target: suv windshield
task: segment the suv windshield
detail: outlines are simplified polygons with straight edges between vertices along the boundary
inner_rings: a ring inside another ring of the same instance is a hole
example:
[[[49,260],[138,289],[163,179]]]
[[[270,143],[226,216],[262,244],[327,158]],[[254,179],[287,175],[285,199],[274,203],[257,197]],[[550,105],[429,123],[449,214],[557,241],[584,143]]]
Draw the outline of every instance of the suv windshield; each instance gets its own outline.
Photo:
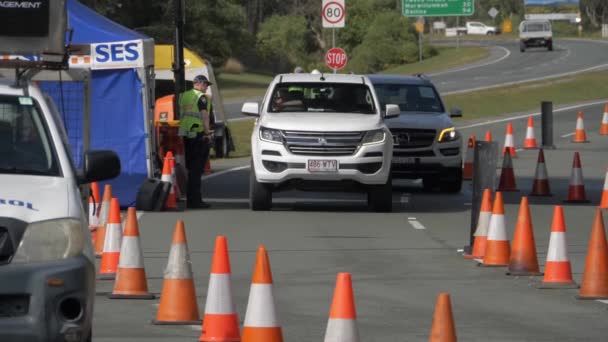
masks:
[[[444,112],[444,108],[440,99],[434,87],[426,85],[398,84],[374,84],[375,89],[382,109],[386,108],[386,104],[397,104],[402,112],[427,112],[431,113]]]
[[[49,133],[36,101],[30,97],[18,96],[0,96],[0,173],[44,175],[58,176],[59,172],[53,148],[49,138]]]
[[[282,83],[277,85],[273,91],[268,111],[273,113],[286,112],[333,112],[346,113],[375,114],[376,111],[371,92],[368,86],[361,84],[331,83]]]

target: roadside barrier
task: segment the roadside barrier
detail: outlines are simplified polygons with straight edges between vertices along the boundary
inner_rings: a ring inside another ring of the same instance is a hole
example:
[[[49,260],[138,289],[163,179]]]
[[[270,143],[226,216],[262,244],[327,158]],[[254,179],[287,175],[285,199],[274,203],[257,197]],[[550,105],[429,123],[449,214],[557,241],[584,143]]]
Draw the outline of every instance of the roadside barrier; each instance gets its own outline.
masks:
[[[127,211],[127,216],[120,250],[120,254],[113,292],[108,297],[112,299],[155,299],[154,295],[149,293],[139,233],[136,210],[134,207],[129,207]]]
[[[504,206],[502,192],[496,191],[488,232],[485,255],[480,266],[509,266],[510,250],[510,246],[505,227]]]
[[[553,196],[550,190],[550,186],[545,161],[543,148],[539,149],[537,162],[533,184],[531,193],[528,195],[533,196]]]
[[[517,157],[514,145],[513,128],[512,124],[508,122],[506,129],[505,139],[504,141],[503,156],[508,153],[513,158]]]
[[[605,107],[602,119],[600,130],[600,135],[608,135],[608,104],[606,104]]]
[[[545,271],[543,281],[539,288],[543,289],[562,288],[578,288],[578,286],[572,277],[571,266],[568,254],[566,239],[566,229],[562,206],[555,206],[548,251],[545,266]]]
[[[184,222],[178,219],[175,226],[167,266],[164,272],[164,280],[158,309],[156,317],[151,323],[158,325],[197,325],[201,324],[189,253]]]
[[[448,293],[440,293],[438,296],[435,307],[433,320],[429,340],[431,342],[456,342],[457,340],[455,325],[452,310],[450,296]]]
[[[164,210],[177,210],[176,192],[175,191],[176,185],[173,181],[173,176],[172,176],[170,160],[168,157],[169,153],[167,153],[164,160],[161,179],[162,182],[166,182],[171,184],[169,194],[164,205]]]
[[[568,190],[568,198],[563,202],[572,203],[587,203],[589,202],[586,198],[585,186],[584,185],[583,175],[579,152],[574,152],[573,163],[571,174],[571,178]]]
[[[522,196],[519,211],[510,254],[510,261],[508,267],[507,275],[519,276],[534,275],[542,275],[539,270],[536,247],[528,200],[527,196]]]
[[[216,239],[209,282],[202,328],[202,332],[199,338],[200,342],[219,342],[240,341],[239,325],[238,318],[233,299],[231,281],[231,270],[226,237],[220,235]]]
[[[103,251],[105,240],[106,226],[108,221],[108,217],[110,209],[110,205],[112,197],[112,188],[110,184],[106,184],[104,187],[103,197],[100,209],[99,224],[97,230],[95,248],[95,253],[96,257],[101,258]]]
[[[122,226],[119,201],[117,198],[112,198],[110,208],[109,216],[105,234],[103,253],[101,259],[99,273],[96,279],[105,280],[115,280],[120,254],[122,239]]]
[[[608,244],[606,238],[605,229],[601,209],[597,207],[596,211],[590,238],[584,271],[579,292],[578,299],[608,299]]]
[[[590,142],[587,139],[586,132],[584,126],[583,116],[583,112],[578,112],[576,124],[574,137],[572,141],[574,143],[586,143]]]
[[[526,149],[536,149],[538,148],[537,141],[535,137],[534,128],[534,121],[532,116],[531,115],[528,119],[527,127],[526,131],[526,135],[523,148]]]
[[[599,208],[604,209],[608,209],[608,170],[607,168],[604,184],[601,199],[600,203]]]
[[[343,272],[337,275],[336,283],[324,340],[324,342],[359,342],[360,338],[356,320],[356,311],[352,286],[351,274]]]
[[[479,213],[477,226],[474,235],[474,240],[471,254],[464,254],[464,258],[469,259],[483,259],[486,249],[488,230],[492,213],[492,191],[489,189],[485,189],[483,195]]]
[[[97,229],[99,225],[99,212],[101,205],[101,200],[99,192],[99,187],[97,182],[92,182],[90,186],[89,207],[88,211],[89,215],[89,229],[93,245],[94,247],[96,243]]]
[[[472,180],[473,176],[474,168],[474,163],[475,141],[475,135],[471,135],[468,140],[467,147],[466,155],[463,168],[463,180]]]
[[[272,274],[269,260],[267,252],[264,246],[260,245],[258,248],[256,260],[243,328],[242,337],[242,342],[283,342],[282,330],[280,325],[275,307]]]
[[[516,183],[512,161],[510,154],[506,153],[503,159],[503,163],[497,191],[506,192],[516,192],[520,191],[517,188]]]

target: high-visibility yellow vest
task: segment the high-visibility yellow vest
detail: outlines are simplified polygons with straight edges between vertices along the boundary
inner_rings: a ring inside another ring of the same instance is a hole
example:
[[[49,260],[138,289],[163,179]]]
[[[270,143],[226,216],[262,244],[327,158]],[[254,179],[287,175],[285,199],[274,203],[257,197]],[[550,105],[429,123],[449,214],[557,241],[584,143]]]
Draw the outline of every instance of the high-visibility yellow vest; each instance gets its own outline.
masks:
[[[180,123],[178,133],[179,136],[185,136],[191,138],[195,137],[199,133],[204,132],[204,127],[202,115],[198,108],[198,103],[203,95],[205,94],[195,89],[191,89],[181,94],[179,98],[180,118]]]

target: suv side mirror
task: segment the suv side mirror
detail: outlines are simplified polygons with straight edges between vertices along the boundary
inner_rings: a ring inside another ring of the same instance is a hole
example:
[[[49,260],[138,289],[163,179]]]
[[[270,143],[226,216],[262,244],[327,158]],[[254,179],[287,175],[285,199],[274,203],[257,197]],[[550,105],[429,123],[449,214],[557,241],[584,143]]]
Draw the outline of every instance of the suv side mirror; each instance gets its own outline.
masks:
[[[386,111],[385,118],[391,118],[398,117],[401,113],[400,107],[398,105],[394,104],[387,104],[386,107]]]
[[[462,117],[462,110],[458,107],[452,107],[450,114],[451,117]]]
[[[259,115],[259,104],[256,102],[247,102],[243,104],[241,111],[244,115],[258,117]]]
[[[105,180],[115,178],[120,174],[121,168],[121,164],[118,156],[114,151],[106,150],[94,150],[92,151],[87,151],[84,155],[82,172],[79,176],[80,183],[83,184]]]

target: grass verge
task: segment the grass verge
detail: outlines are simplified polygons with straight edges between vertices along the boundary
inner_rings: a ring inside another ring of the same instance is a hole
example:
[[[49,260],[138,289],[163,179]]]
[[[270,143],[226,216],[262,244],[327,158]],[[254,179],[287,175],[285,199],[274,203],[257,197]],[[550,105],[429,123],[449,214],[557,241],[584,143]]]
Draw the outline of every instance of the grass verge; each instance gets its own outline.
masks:
[[[457,106],[463,110],[463,118],[457,120],[464,120],[495,116],[507,113],[524,112],[540,108],[541,101],[552,101],[554,105],[559,105],[601,99],[608,97],[606,82],[608,78],[608,71],[600,71],[581,74],[574,76],[544,81],[527,83],[469,93],[449,95],[442,97],[448,107]]]
[[[489,51],[485,48],[479,47],[462,47],[458,48],[454,47],[437,46],[439,53],[437,56],[415,63],[403,65],[380,72],[386,74],[410,74],[408,75],[419,73],[427,74],[442,71],[453,68],[472,63],[487,57],[489,55]]]
[[[238,98],[246,98],[263,96],[273,77],[266,75],[250,73],[233,74],[221,73],[217,79],[219,89],[221,89],[222,99],[227,100]]]
[[[231,158],[236,158],[249,156],[251,153],[251,148],[250,141],[255,119],[251,118],[252,119],[247,119],[231,121],[228,124],[234,143],[235,147],[235,151],[231,152],[230,155]]]

